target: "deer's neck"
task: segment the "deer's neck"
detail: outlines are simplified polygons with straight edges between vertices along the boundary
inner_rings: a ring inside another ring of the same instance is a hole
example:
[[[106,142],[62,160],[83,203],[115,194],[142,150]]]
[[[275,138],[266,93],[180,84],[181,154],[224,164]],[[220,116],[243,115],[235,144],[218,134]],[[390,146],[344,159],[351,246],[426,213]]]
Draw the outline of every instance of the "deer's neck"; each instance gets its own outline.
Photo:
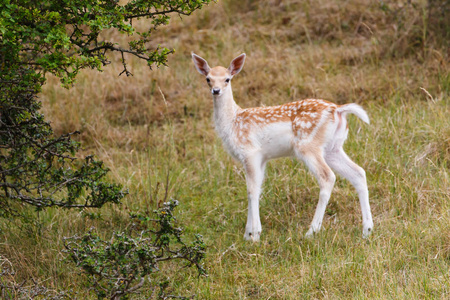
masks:
[[[233,128],[232,128],[236,115],[241,108],[238,106],[234,100],[232,91],[230,83],[222,94],[217,96],[213,96],[214,102],[214,117],[215,127],[217,132],[224,142],[225,144],[229,144],[232,133]]]

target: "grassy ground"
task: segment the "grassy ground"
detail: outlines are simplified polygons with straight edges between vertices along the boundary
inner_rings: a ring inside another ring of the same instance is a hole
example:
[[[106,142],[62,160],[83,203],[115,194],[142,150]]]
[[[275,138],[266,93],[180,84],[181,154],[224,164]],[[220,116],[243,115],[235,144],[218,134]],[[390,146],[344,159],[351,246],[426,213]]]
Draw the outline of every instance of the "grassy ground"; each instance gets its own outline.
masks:
[[[150,71],[139,61],[130,60],[133,77],[117,77],[121,67],[118,59],[101,74],[88,71],[81,74],[76,85],[68,91],[60,87],[56,79],[50,78],[42,95],[45,111],[57,133],[80,130],[85,153],[94,153],[111,168],[111,179],[126,185],[131,193],[120,206],[106,207],[98,211],[79,212],[51,209],[38,215],[44,226],[2,222],[0,251],[15,265],[18,280],[30,276],[54,289],[71,288],[83,295],[83,278],[73,266],[65,262],[61,253],[63,237],[85,231],[93,225],[102,234],[122,228],[127,211],[154,209],[158,203],[150,201],[150,194],[161,198],[166,187],[165,179],[169,171],[169,195],[181,202],[177,216],[189,234],[202,233],[208,247],[207,261],[209,278],[199,278],[189,272],[173,276],[175,294],[196,293],[199,299],[266,299],[343,298],[446,299],[450,296],[450,80],[447,47],[436,32],[442,24],[428,18],[426,11],[408,6],[401,8],[395,4],[383,10],[379,2],[365,0],[351,1],[246,1],[222,1],[181,20],[176,20],[158,34],[154,42],[175,48],[177,52],[169,58],[169,67]],[[232,58],[243,52],[248,55],[243,71],[232,80],[236,102],[243,107],[274,105],[309,97],[319,97],[339,103],[357,102],[366,108],[371,119],[371,126],[349,116],[350,132],[345,148],[348,154],[366,170],[375,229],[370,239],[362,239],[361,213],[355,192],[348,182],[338,177],[325,218],[322,232],[311,240],[302,238],[313,216],[319,193],[318,185],[302,164],[292,159],[280,159],[269,164],[261,201],[262,239],[256,244],[243,241],[247,202],[243,169],[224,152],[211,124],[212,100],[203,77],[196,72],[190,59],[191,50],[207,59],[211,65],[228,65]],[[119,41],[121,37],[108,33]]]

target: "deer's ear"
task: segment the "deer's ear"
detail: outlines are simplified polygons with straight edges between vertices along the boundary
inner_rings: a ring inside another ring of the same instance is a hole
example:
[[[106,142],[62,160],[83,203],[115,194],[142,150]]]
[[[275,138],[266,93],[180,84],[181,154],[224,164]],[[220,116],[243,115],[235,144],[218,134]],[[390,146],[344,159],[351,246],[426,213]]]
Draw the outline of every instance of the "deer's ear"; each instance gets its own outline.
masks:
[[[233,76],[239,73],[242,69],[245,61],[246,56],[245,52],[234,59],[232,61],[228,69],[231,75]]]
[[[192,52],[191,55],[192,55],[192,59],[196,68],[199,73],[205,76],[206,76],[209,74],[210,70],[210,68],[206,60]]]

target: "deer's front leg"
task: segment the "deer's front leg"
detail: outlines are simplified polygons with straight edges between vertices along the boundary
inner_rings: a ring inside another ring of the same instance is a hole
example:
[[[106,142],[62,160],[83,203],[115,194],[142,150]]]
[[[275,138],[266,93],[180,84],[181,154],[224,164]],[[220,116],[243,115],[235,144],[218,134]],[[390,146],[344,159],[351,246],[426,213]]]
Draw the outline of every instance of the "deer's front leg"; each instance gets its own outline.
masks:
[[[265,163],[260,155],[254,155],[244,162],[245,169],[246,173],[247,191],[248,199],[248,215],[244,238],[247,240],[255,241],[259,241],[261,232],[262,230],[259,213],[259,199],[261,192],[261,188],[263,181],[264,177]]]

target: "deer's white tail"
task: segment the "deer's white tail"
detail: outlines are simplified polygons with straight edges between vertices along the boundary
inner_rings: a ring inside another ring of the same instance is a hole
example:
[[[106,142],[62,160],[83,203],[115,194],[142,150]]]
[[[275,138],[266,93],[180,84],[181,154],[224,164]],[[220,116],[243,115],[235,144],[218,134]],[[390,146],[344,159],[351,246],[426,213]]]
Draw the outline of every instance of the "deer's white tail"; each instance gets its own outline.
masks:
[[[341,113],[342,113],[344,117],[347,113],[351,113],[355,115],[363,121],[368,124],[370,124],[370,121],[368,116],[366,112],[362,107],[357,104],[353,103],[351,103],[349,104],[343,105],[338,107],[336,110]]]

